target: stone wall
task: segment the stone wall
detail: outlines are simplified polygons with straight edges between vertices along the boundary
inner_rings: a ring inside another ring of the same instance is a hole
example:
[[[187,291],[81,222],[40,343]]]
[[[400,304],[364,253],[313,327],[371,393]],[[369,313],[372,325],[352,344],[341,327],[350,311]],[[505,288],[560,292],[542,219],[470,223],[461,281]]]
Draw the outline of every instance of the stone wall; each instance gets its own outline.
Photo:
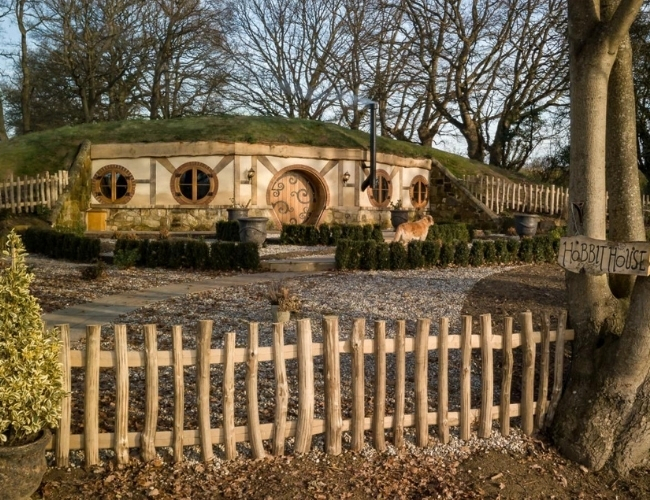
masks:
[[[469,192],[456,177],[437,161],[432,160],[432,168],[430,174],[430,207],[429,211],[436,221],[460,221],[477,224],[497,223],[499,217]]]

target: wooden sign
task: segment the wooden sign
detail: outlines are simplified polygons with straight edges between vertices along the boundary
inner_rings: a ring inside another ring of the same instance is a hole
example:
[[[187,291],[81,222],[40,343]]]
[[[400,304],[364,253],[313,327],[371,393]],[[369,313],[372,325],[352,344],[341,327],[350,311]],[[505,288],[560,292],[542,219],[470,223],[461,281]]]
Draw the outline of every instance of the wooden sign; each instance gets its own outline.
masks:
[[[613,242],[593,239],[582,236],[573,236],[561,238],[558,256],[558,263],[567,270],[578,273],[582,270],[589,274],[622,274],[646,276],[650,275],[650,242]]]

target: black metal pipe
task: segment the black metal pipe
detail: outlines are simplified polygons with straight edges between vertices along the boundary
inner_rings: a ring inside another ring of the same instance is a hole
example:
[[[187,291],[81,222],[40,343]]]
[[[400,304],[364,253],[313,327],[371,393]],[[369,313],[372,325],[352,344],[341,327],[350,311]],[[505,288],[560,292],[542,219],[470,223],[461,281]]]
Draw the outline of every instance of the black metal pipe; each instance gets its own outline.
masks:
[[[365,191],[366,188],[371,187],[376,193],[378,186],[376,172],[376,111],[376,103],[371,101],[368,105],[370,109],[370,174],[364,181],[361,186],[361,191]]]

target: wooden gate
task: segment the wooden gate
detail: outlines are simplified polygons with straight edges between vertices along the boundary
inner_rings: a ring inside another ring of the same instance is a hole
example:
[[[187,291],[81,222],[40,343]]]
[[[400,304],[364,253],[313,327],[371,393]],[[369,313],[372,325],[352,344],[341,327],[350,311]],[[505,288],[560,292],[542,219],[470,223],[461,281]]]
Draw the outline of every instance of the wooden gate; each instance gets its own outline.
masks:
[[[320,211],[320,202],[317,189],[314,184],[305,173],[298,170],[290,170],[279,177],[269,188],[271,204],[279,220],[283,224],[291,224],[314,223],[317,216]]]

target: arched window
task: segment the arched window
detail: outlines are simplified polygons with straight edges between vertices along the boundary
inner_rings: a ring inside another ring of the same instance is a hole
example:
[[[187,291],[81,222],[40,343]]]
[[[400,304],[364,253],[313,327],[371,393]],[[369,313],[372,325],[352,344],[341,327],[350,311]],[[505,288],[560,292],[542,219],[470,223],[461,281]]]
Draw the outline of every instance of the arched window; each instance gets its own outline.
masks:
[[[108,165],[103,167],[93,176],[92,183],[93,196],[101,203],[118,204],[125,204],[132,198],[135,188],[134,178],[130,171],[119,165]]]
[[[410,197],[411,203],[414,208],[422,208],[426,206],[428,202],[428,184],[427,179],[423,176],[420,175],[415,177],[411,183],[409,190]]]
[[[171,182],[171,189],[174,197],[180,204],[207,204],[215,197],[218,185],[216,177],[212,169],[200,162],[191,162],[184,164],[174,171]]]
[[[392,190],[392,185],[390,177],[387,172],[380,170],[376,172],[378,187],[377,192],[371,188],[368,189],[368,194],[371,204],[376,207],[383,208],[388,206],[391,198]]]

